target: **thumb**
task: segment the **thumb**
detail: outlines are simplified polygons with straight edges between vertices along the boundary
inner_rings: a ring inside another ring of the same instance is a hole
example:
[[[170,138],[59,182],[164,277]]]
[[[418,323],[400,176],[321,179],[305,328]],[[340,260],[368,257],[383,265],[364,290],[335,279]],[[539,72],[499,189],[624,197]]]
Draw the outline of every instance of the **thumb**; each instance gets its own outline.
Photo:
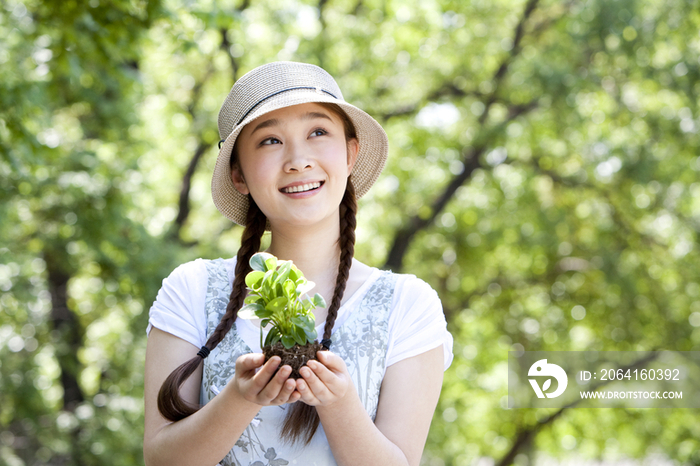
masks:
[[[344,364],[345,366],[343,359],[330,351],[317,351],[317,360],[331,370],[342,371]]]

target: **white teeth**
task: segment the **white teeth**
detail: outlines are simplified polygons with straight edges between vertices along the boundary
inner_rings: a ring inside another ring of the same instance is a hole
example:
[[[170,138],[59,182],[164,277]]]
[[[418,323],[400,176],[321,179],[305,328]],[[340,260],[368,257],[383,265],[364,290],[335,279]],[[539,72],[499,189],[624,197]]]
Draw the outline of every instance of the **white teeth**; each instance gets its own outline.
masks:
[[[315,183],[311,183],[293,187],[287,188],[283,188],[283,192],[288,193],[292,193],[303,192],[320,187],[321,183],[319,182],[313,182]]]

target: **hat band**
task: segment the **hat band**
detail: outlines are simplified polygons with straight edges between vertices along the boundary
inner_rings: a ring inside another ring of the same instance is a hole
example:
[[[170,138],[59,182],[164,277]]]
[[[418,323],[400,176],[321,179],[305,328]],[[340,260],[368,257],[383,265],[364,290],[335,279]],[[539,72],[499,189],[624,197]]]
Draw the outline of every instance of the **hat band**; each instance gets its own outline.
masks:
[[[293,90],[306,89],[316,90],[319,93],[324,92],[334,98],[339,99],[329,91],[320,88],[311,86],[307,87],[296,87],[284,89],[271,94],[265,97],[259,101],[248,110],[238,122],[236,126],[240,125],[241,122],[258,106],[264,101],[281,93]]]

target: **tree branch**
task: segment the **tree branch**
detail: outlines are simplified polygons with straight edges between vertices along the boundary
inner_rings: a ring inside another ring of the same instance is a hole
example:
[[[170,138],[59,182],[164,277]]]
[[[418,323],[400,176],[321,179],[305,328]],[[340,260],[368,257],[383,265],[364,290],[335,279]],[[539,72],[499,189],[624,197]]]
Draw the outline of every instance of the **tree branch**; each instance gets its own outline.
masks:
[[[548,176],[555,183],[571,188],[584,188],[599,194],[606,200],[611,207],[611,216],[617,228],[623,234],[619,237],[628,243],[631,236],[636,236],[649,247],[655,246],[664,250],[658,252],[662,254],[667,251],[668,245],[663,244],[651,236],[640,231],[632,225],[621,214],[624,210],[616,205],[612,198],[610,190],[603,187],[598,187],[588,182],[576,182],[570,178],[566,178],[551,170],[543,169],[539,164],[539,158],[533,158],[533,162],[534,171],[540,174]]]
[[[237,60],[231,53],[230,49],[232,44],[228,39],[227,34],[227,28],[221,28],[220,31],[222,37],[221,48],[223,50],[226,52],[229,58],[231,66],[233,83],[238,79],[238,74],[240,66]],[[250,5],[250,0],[244,0],[234,13],[242,14]]]
[[[458,188],[470,178],[474,170],[480,167],[479,157],[487,150],[487,144],[485,143],[465,152],[463,160],[464,170],[453,178],[441,194],[432,205],[430,216],[426,218],[422,218],[417,215],[411,218],[405,226],[398,230],[395,236],[386,261],[383,267],[397,271],[401,269],[403,258],[414,236],[421,230],[427,227],[442,210],[452,197]],[[524,26],[540,0],[529,0],[514,33],[513,46],[510,53],[501,64],[493,77],[495,83],[494,88],[486,102],[484,111],[478,121],[483,130],[491,106],[496,100],[498,91],[511,63],[521,51],[521,42],[524,35]],[[509,110],[509,115],[504,124],[522,114],[536,107],[537,103],[536,99],[525,105],[512,106]],[[454,92],[459,91],[456,87],[443,86],[445,91]]]
[[[425,101],[433,101],[445,97],[452,97],[461,98],[471,95],[479,99],[486,99],[486,107],[482,118],[485,122],[489,107],[493,104],[501,101],[497,95],[498,88],[511,64],[522,49],[522,40],[525,34],[525,23],[531,16],[539,0],[530,0],[521,19],[516,27],[513,37],[513,47],[509,54],[499,66],[492,79],[496,84],[494,91],[487,95],[477,90],[464,90],[457,87],[450,81],[446,81],[420,101],[413,104],[403,106],[380,115],[379,119],[385,122],[391,118],[414,114]],[[575,2],[571,0],[563,8],[564,12],[554,17],[547,18],[534,25],[529,32],[530,37],[537,37],[543,32],[568,14],[571,7]],[[505,105],[509,105],[506,101]]]
[[[327,7],[328,0],[318,0],[317,8],[320,26],[321,28],[317,37],[319,39],[314,42],[318,47],[316,55],[320,67],[325,69],[325,64],[326,62],[325,57],[329,41],[327,35],[327,24],[324,17],[324,12],[326,5]]]
[[[355,16],[357,16],[364,5],[363,4],[363,0],[359,0],[353,9],[351,14]]]
[[[385,122],[392,118],[397,117],[414,114],[422,104],[424,100],[430,102],[439,100],[444,97],[449,97],[462,98],[468,95],[472,95],[480,99],[484,97],[482,93],[474,90],[470,91],[466,91],[459,88],[450,82],[448,81],[438,88],[429,94],[425,99],[413,104],[403,106],[382,114],[378,118],[384,122]]]
[[[396,233],[393,244],[383,268],[397,271],[401,269],[403,258],[414,235],[429,225],[441,211],[457,190],[466,180],[470,178],[474,170],[481,167],[480,158],[486,148],[485,146],[479,146],[468,151],[464,158],[464,168],[462,172],[454,177],[431,206],[431,212],[429,216],[425,218],[416,215],[411,218],[406,225]]]
[[[178,214],[175,220],[172,235],[176,237],[178,236],[180,231],[188,217],[190,212],[190,208],[189,195],[191,187],[191,180],[196,170],[198,164],[201,158],[209,147],[208,145],[201,141],[200,142],[190,162],[187,170],[183,178],[182,186],[179,198],[178,210]]]
[[[484,111],[479,119],[479,123],[483,125],[487,119],[491,106],[495,103],[498,92],[509,68],[512,63],[522,50],[521,43],[524,33],[524,25],[529,18],[536,7],[539,0],[529,0],[525,8],[525,10],[515,30],[512,47],[509,55],[505,58],[492,78],[494,82],[494,88],[486,102],[484,103],[485,107]]]
[[[319,20],[321,24],[322,29],[322,33],[326,28],[326,23],[323,15],[325,7],[326,7],[328,0],[319,0],[318,3]]]
[[[476,169],[481,167],[480,158],[489,146],[485,143],[465,151],[462,161],[464,168],[462,172],[454,176],[439,196],[435,200],[430,207],[430,215],[424,218],[416,215],[411,218],[404,227],[397,232],[383,268],[397,271],[401,269],[403,258],[414,236],[433,222],[435,218],[439,215],[458,189],[468,180]],[[513,106],[509,110],[507,118],[493,131],[498,132],[515,118],[536,108],[538,104],[536,99],[526,104]]]
[[[239,68],[238,62],[232,54],[230,49],[232,45],[227,36],[227,31],[224,27],[220,31],[222,38],[221,49],[225,51],[229,59],[231,66],[233,83],[237,80]]]
[[[197,138],[199,141],[197,147],[183,177],[178,205],[178,214],[170,230],[169,236],[172,238],[179,238],[179,234],[189,215],[190,211],[189,195],[191,187],[191,180],[194,175],[199,162],[209,146],[203,139],[201,133]],[[192,92],[192,98],[187,108],[193,120],[196,118],[196,107],[201,97],[203,87],[213,74],[214,70],[210,59],[210,64],[202,80],[196,83]],[[228,39],[226,29],[222,28],[220,31],[222,38],[220,48],[226,52],[230,60],[232,72],[233,81],[236,82],[239,69],[239,63],[230,51],[231,44]],[[250,5],[250,0],[245,0],[239,9],[239,13],[243,11]]]

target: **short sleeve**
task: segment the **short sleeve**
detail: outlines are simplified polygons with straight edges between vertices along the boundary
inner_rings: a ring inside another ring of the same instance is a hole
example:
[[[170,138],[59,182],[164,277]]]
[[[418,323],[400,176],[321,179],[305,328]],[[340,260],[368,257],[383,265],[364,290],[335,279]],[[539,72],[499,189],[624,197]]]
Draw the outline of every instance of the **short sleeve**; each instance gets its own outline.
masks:
[[[205,261],[201,259],[180,265],[165,279],[149,312],[149,322],[147,333],[154,327],[178,337],[198,347],[204,346],[206,339],[206,333],[205,304],[208,275]]]
[[[453,358],[453,339],[446,327],[446,322],[439,296],[426,282],[412,275],[399,275],[396,286],[391,314],[389,320],[389,344],[387,358],[387,367],[402,360],[428,351],[442,345],[444,353],[444,370],[449,367]]]

